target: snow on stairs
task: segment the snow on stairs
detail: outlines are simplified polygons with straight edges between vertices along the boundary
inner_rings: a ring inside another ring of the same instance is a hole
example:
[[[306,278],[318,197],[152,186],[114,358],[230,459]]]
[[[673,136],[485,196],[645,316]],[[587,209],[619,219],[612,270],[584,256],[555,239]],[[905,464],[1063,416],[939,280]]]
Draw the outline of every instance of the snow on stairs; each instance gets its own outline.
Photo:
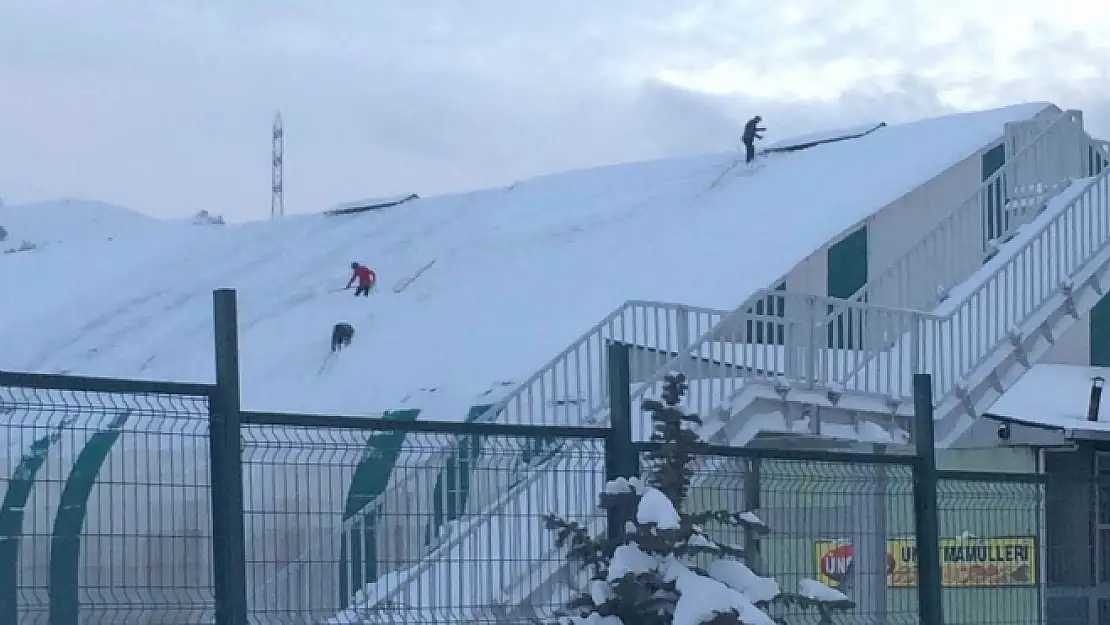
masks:
[[[1110,290],[1110,168],[1096,176],[1076,182],[1052,199],[1041,213],[1014,233],[1012,238],[932,312],[891,309],[857,303],[830,304],[836,314],[826,316],[851,319],[856,341],[855,349],[837,350],[817,345],[809,355],[810,368],[827,368],[801,384],[796,376],[784,376],[772,382],[748,386],[735,396],[724,416],[711,424],[714,441],[744,446],[761,430],[818,433],[794,425],[820,412],[830,424],[861,423],[864,416],[893,433],[907,429],[912,373],[932,373],[938,446],[955,445],[980,414],[1008,389]],[[811,298],[800,316],[819,314],[823,298]],[[868,344],[883,345],[870,353]],[[794,324],[792,313],[784,325]]]
[[[809,433],[818,434],[822,423],[861,425],[860,413],[868,413],[898,439],[904,432],[901,417],[908,413],[910,375],[917,362],[917,347],[907,339],[921,321],[913,311],[933,309],[952,289],[972,276],[1025,224],[1045,210],[1047,201],[1069,185],[1074,177],[1092,174],[1105,146],[1089,139],[1082,128],[1082,117],[1079,111],[1065,111],[1054,118],[1007,125],[1004,133],[1009,155],[1006,163],[921,240],[846,301],[829,301],[820,324],[830,326],[830,335],[840,333],[835,341],[849,350],[823,359],[816,382],[777,381],[778,402],[767,403],[774,396],[765,389],[749,388],[745,393],[756,396],[731,398],[728,425],[717,423],[714,441],[743,446],[762,430],[804,432],[797,423],[810,420]],[[813,394],[814,385],[826,390]],[[892,307],[885,310],[869,303]]]
[[[957,304],[943,305],[937,312],[947,315],[928,318],[922,331],[924,343],[943,346],[924,350],[924,368],[934,375],[938,445],[954,446],[977,418],[1007,390],[1102,299],[1110,287],[1110,169],[1104,169],[1099,175],[1078,182],[1050,203],[1048,209],[1025,227],[968,283],[977,286]]]

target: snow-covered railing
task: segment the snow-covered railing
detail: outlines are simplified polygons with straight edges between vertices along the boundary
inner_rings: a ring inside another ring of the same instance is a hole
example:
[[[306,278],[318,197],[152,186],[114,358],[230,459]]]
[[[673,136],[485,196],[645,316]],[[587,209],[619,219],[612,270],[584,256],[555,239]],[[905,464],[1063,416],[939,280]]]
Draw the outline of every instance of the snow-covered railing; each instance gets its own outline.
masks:
[[[1062,207],[1046,213],[1017,234],[1007,250],[966,283],[967,291],[961,298],[957,292],[937,309],[938,315],[925,315],[920,335],[923,370],[933,374],[934,395],[939,404],[951,393],[972,382],[968,378],[987,361],[1000,345],[1010,342],[1014,333],[1020,333],[1027,322],[1053,302],[1067,305],[1062,292],[1071,288],[1072,280],[1110,247],[1110,167],[1088,180],[1076,183],[1061,196]]]
[[[1040,209],[1046,200],[1057,193],[1073,179],[1087,175],[1080,163],[1086,137],[1076,111],[1067,111],[1054,118],[1042,128],[1036,124],[1030,132],[1040,131],[1026,142],[1018,133],[1007,132],[1007,161],[964,201],[905,253],[851,296],[849,300],[917,310],[931,310],[941,295],[975,271],[993,251],[999,242],[1005,240]]]
[[[632,394],[633,406],[659,392],[667,374],[676,371],[684,373],[691,382],[684,405],[707,419],[730,409],[732,400],[753,381],[780,388],[826,389],[902,398],[911,394],[910,382],[915,360],[910,344],[890,346],[897,339],[920,325],[924,313],[800,293],[764,290],[761,295],[781,298],[781,316],[757,315],[747,311],[734,311],[717,328],[698,339],[687,352],[675,358],[653,375],[641,382]],[[892,366],[847,386],[836,383],[870,362],[889,361],[894,351],[900,351]],[[644,423],[634,420],[634,433],[645,438]]]
[[[700,336],[719,323],[727,311],[650,301],[629,301],[603,319],[482,415],[480,419],[512,424],[582,425],[588,417],[608,401],[607,378],[607,346],[615,341],[638,347],[632,366],[639,371],[652,372],[678,352],[685,351],[692,339]]]
[[[1021,219],[1014,219],[1007,222],[1009,230],[983,253],[968,255],[964,263],[951,260],[964,255],[938,245],[916,246],[875,280],[870,282],[852,296],[851,301],[870,301],[869,288],[897,276],[902,282],[894,300],[929,301],[930,292],[918,284],[919,274],[909,271],[932,272],[938,267],[947,267],[954,275],[960,271],[967,271],[963,278],[953,283],[952,288],[958,288],[959,284],[972,283],[971,276],[979,271],[990,256],[998,252],[997,243],[1008,241],[1026,224],[1035,219],[1047,204],[1051,197],[1038,198],[1036,208],[1021,215]],[[1099,173],[1110,160],[1110,143],[1087,139],[1085,135],[1078,139],[1080,148],[1077,154],[1082,162],[1081,169],[1090,170],[1090,176]],[[1075,112],[1067,112],[1050,123],[1047,129],[1039,134],[1027,147],[1037,145],[1065,117]],[[858,385],[862,381],[855,370],[834,381],[840,385]],[[1069,186],[1073,178],[1069,178],[1060,183],[1051,184],[1053,196]],[[948,299],[952,294],[949,289],[942,289],[937,295],[940,300]],[[939,231],[933,230],[922,242],[934,241]],[[974,241],[968,241],[967,245],[974,249]],[[1081,147],[1084,143],[1089,147],[1085,152]],[[1099,154],[1106,154],[1105,158],[1100,162]],[[1064,121],[1074,123],[1073,116]],[[1074,165],[1075,159],[1071,159],[1070,167]],[[892,342],[887,348],[895,349]]]

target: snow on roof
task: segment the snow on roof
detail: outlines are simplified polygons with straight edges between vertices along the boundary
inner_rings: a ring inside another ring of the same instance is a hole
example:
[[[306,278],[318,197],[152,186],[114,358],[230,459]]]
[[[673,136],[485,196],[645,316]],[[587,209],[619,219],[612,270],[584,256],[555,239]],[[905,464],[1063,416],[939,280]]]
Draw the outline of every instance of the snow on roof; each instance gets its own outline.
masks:
[[[664,300],[729,310],[782,276],[813,251],[879,209],[1001,135],[1003,123],[1032,117],[1048,105],[1028,104],[886,127],[862,138],[766,157],[761,168],[708,187],[736,160],[733,153],[617,166],[548,176],[503,188],[419,200],[419,211],[372,211],[344,221],[316,214],[220,228],[167,227],[126,249],[103,244],[85,254],[98,262],[127,268],[104,273],[60,271],[58,261],[0,262],[0,293],[22,291],[50,281],[50,296],[22,299],[1,309],[0,368],[195,381],[213,379],[211,289],[231,286],[239,291],[243,407],[250,409],[371,414],[433,401],[438,419],[461,418],[474,398],[495,384],[525,378],[596,322],[628,299]],[[356,259],[376,269],[379,285],[369,299],[342,290]],[[357,328],[353,345],[323,369],[331,326],[343,320]],[[423,272],[398,294],[392,288]]]
[[[38,244],[108,237],[122,236],[162,225],[161,221],[126,208],[102,202],[77,199],[61,199],[0,207],[0,223],[8,232],[8,238],[4,243],[26,240]]]
[[[987,410],[988,414],[1053,428],[1110,431],[1110,393],[1105,396],[1099,412],[1100,422],[1088,422],[1086,417],[1093,376],[1100,376],[1110,381],[1110,368],[1071,365],[1039,364],[1034,366],[1027,372]]]

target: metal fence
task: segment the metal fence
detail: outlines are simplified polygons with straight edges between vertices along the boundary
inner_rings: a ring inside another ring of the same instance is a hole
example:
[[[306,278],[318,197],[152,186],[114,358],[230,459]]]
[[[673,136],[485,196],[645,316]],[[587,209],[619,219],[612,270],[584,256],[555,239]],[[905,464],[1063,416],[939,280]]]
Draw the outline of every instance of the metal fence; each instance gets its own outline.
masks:
[[[0,623],[198,623],[210,620],[214,599],[209,450],[209,387],[202,386],[0,373],[0,423],[4,425],[0,482]]]
[[[217,383],[185,384],[0,372],[0,420],[5,456],[0,471],[0,623],[71,625],[90,623],[327,623],[523,623],[551,617],[584,582],[544,527],[543,516],[555,512],[602,536],[616,522],[595,505],[605,480],[644,472],[650,443],[634,441],[630,389],[611,398],[613,417],[605,427],[418,421],[414,414],[394,413],[379,419],[321,415],[259,413],[239,409],[234,303],[225,291],[217,299]],[[687,510],[755,511],[771,530],[761,537],[725,527],[706,527],[717,542],[746,546],[751,567],[791,591],[805,577],[843,590],[856,604],[838,623],[940,623],[940,609],[949,625],[1071,623],[1046,619],[1046,587],[1045,478],[1032,474],[947,473],[935,470],[930,438],[915,430],[926,454],[708,447],[698,459]],[[816,622],[813,614],[784,614],[790,624]],[[931,397],[925,396],[922,422],[929,424]],[[626,369],[611,372],[628,389]]]

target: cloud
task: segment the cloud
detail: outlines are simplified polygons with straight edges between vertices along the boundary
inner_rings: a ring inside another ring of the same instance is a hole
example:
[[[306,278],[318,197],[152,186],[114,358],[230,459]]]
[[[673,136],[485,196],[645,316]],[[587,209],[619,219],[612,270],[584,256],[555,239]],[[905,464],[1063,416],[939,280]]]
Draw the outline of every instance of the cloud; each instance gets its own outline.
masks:
[[[351,197],[414,191],[426,194],[494,185],[560,169],[731,148],[742,122],[757,111],[767,119],[769,138],[880,119],[894,122],[967,108],[1046,99],[1085,110],[1090,128],[1110,135],[1110,49],[1098,34],[1110,26],[1110,11],[1091,4],[1080,11],[1043,12],[1031,1],[984,0],[955,8],[921,0],[834,3],[818,0],[778,3],[648,0],[535,0],[530,2],[426,0],[418,4],[379,1],[211,0],[39,0],[6,4],[0,27],[0,191],[10,202],[66,195],[96,198],[162,215],[180,215],[204,208],[238,220],[268,215],[270,121],[279,107],[287,123],[287,205],[292,212],[311,212]]]

